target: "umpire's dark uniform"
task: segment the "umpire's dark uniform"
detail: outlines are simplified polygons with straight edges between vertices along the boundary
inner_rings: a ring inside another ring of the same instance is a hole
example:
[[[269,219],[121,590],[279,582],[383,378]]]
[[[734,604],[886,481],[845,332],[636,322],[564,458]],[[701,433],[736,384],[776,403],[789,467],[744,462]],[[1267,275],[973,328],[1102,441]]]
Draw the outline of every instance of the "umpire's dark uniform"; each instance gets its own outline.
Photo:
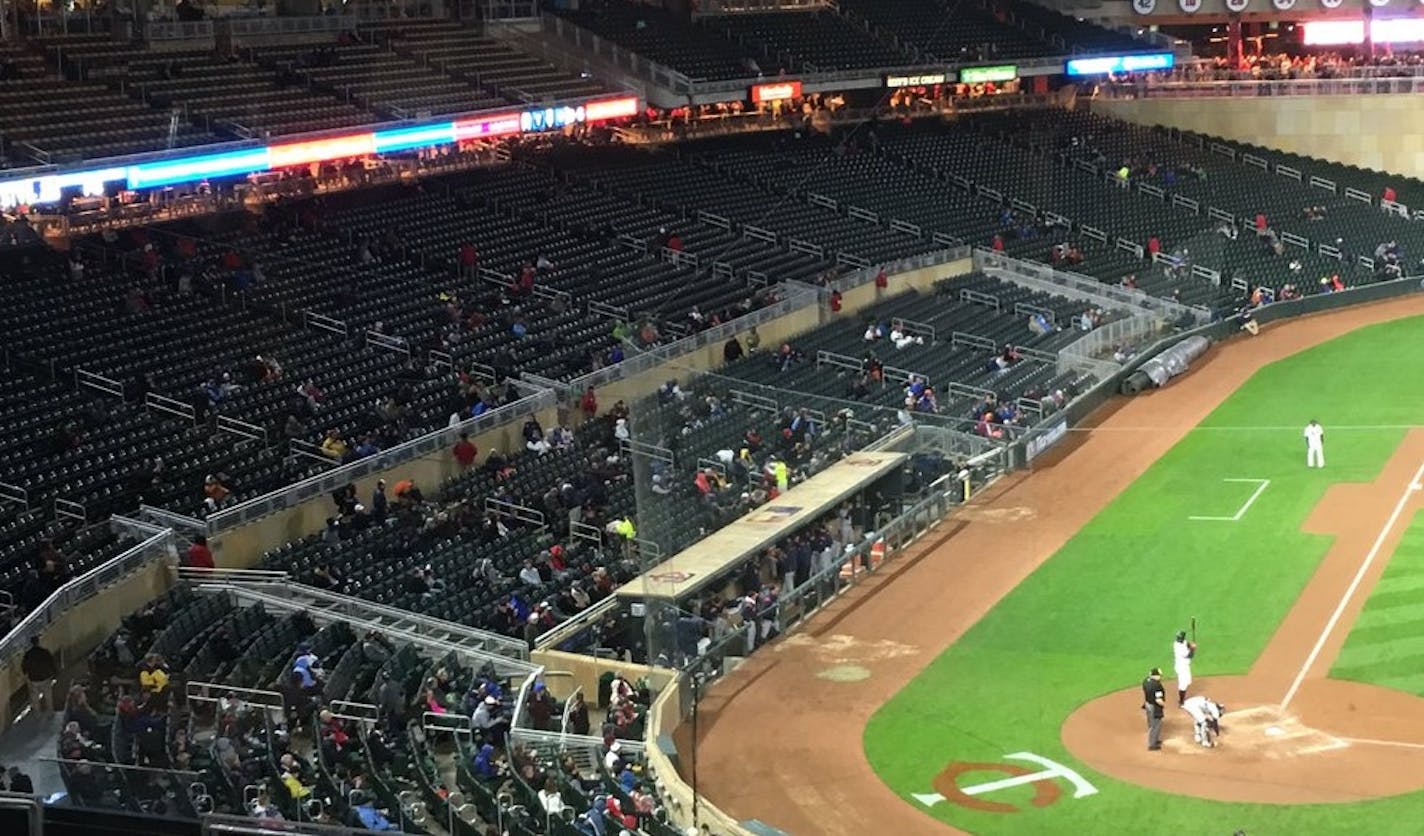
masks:
[[[1149,751],[1161,750],[1161,728],[1165,705],[1165,691],[1161,681],[1161,669],[1153,667],[1142,684],[1144,697],[1143,708],[1147,723],[1147,741]]]

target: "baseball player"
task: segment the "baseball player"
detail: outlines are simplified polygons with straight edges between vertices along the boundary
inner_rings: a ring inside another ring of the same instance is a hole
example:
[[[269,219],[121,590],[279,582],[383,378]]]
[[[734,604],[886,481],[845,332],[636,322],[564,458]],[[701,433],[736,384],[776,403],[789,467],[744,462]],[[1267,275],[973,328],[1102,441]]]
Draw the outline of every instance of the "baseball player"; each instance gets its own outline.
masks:
[[[1303,435],[1307,444],[1307,467],[1314,467],[1323,468],[1325,464],[1323,446],[1323,429],[1317,420],[1312,419],[1304,428]]]
[[[1174,671],[1177,684],[1179,707],[1183,706],[1186,700],[1186,693],[1192,682],[1192,675],[1191,666],[1197,644],[1188,640],[1186,631],[1178,630],[1173,643]]]
[[[1194,723],[1194,740],[1204,747],[1214,747],[1215,738],[1220,735],[1220,719],[1225,710],[1224,706],[1203,695],[1188,698],[1181,706],[1190,715]]]

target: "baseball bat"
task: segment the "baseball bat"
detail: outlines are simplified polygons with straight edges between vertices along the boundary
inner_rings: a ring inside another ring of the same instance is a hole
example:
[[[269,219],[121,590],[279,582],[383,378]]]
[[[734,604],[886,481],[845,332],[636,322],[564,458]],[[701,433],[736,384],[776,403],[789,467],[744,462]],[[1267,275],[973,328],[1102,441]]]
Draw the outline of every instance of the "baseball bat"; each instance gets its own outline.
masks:
[[[1193,643],[1197,642],[1196,641],[1197,633],[1197,620],[1195,616],[1192,616],[1190,623],[1191,631],[1191,635]]]

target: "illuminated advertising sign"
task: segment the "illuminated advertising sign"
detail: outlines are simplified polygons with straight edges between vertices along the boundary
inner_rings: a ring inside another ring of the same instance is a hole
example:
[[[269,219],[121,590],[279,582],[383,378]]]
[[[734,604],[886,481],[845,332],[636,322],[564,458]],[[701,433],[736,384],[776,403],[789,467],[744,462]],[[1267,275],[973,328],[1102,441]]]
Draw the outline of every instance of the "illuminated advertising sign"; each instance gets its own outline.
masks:
[[[454,135],[457,140],[464,140],[499,137],[518,133],[520,129],[520,116],[517,112],[486,117],[458,120],[454,123]]]
[[[1364,20],[1331,21],[1310,21],[1304,23],[1303,43],[1307,45],[1330,46],[1363,44],[1364,40]],[[1424,41],[1424,19],[1401,17],[1376,19],[1370,21],[1371,40],[1376,43],[1414,43]]]
[[[963,68],[959,70],[958,78],[961,83],[974,84],[1012,81],[1018,78],[1017,65],[997,65],[999,66],[975,67]]]
[[[1081,76],[1170,69],[1175,65],[1175,55],[1171,53],[1154,53],[1151,54],[1085,58],[1069,60],[1066,65],[1066,74],[1070,76]]]
[[[374,148],[377,153],[391,152],[454,143],[456,135],[455,122],[431,125],[378,131],[374,134]]]
[[[375,153],[375,136],[370,132],[309,141],[287,143],[269,146],[270,168],[274,169],[337,159],[363,157]]]
[[[757,104],[776,101],[780,101],[798,98],[802,95],[802,81],[787,81],[755,85],[750,88],[750,99]]]
[[[245,174],[267,170],[270,166],[269,149],[265,147],[223,153],[188,157],[127,167],[127,177],[129,188],[155,187],[195,181],[207,178]]]
[[[636,96],[593,101],[579,106],[565,106],[464,118],[457,121],[393,127],[387,129],[278,143],[270,146],[193,155],[150,162],[0,180],[0,207],[56,202],[64,189],[79,187],[85,195],[102,195],[107,185],[126,182],[129,189],[153,188],[222,177],[239,176],[292,166],[442,145],[459,141],[555,130],[576,124],[597,122],[637,115],[641,104]],[[799,95],[800,84],[796,81],[792,95]]]
[[[943,73],[932,74],[887,76],[885,80],[886,86],[890,88],[899,88],[936,85],[945,83],[947,76]]]
[[[610,119],[634,116],[639,113],[639,103],[637,97],[627,97],[625,98],[591,102],[585,105],[586,118],[589,123],[604,121]]]
[[[583,106],[575,107],[563,106],[527,111],[520,114],[520,128],[522,132],[539,132],[562,129],[567,126],[584,123],[587,115]]]

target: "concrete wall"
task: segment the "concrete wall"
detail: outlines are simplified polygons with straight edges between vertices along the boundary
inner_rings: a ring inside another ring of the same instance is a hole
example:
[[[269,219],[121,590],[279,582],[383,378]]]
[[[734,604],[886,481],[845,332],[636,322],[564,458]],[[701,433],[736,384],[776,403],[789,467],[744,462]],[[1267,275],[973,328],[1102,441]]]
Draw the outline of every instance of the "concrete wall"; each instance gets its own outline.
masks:
[[[1372,169],[1416,176],[1424,169],[1424,111],[1415,95],[1390,95],[1112,100],[1095,100],[1091,106],[1094,111],[1138,123],[1186,129]]]
[[[256,567],[265,551],[276,546],[320,531],[334,510],[330,496],[324,495],[220,534],[210,542],[218,568],[243,569]],[[458,474],[459,468],[448,448],[437,453],[418,459],[357,482],[357,494],[363,503],[368,503],[378,478],[384,478],[390,484],[406,477],[412,480],[429,496],[449,479]],[[491,450],[511,451],[524,448],[521,433],[524,420],[492,429],[471,439],[477,446],[481,460]],[[557,423],[557,411],[551,408],[535,414],[542,426],[551,427]]]
[[[118,628],[123,618],[169,590],[176,581],[176,568],[165,561],[156,561],[122,578],[98,594],[79,603],[59,617],[41,636],[41,644],[55,654],[61,671],[83,660]],[[7,727],[18,705],[24,701],[27,682],[20,665],[22,654],[15,654],[0,670],[0,692],[6,695],[6,709],[0,717],[1,731]],[[54,695],[56,705],[63,705],[64,693]]]
[[[723,345],[715,344],[675,360],[666,366],[608,384],[597,391],[600,410],[606,410],[619,400],[629,402],[649,394],[681,372],[714,370],[723,364]],[[937,281],[947,277],[963,274],[972,271],[972,260],[966,259],[934,267],[903,272],[889,277],[889,287],[883,292],[878,292],[872,283],[851,290],[843,294],[841,318],[849,317],[887,295],[893,295],[912,289],[927,291]],[[771,350],[784,341],[830,321],[831,315],[828,309],[823,306],[795,311],[757,328],[763,350]],[[739,331],[736,337],[745,344],[748,331]]]

